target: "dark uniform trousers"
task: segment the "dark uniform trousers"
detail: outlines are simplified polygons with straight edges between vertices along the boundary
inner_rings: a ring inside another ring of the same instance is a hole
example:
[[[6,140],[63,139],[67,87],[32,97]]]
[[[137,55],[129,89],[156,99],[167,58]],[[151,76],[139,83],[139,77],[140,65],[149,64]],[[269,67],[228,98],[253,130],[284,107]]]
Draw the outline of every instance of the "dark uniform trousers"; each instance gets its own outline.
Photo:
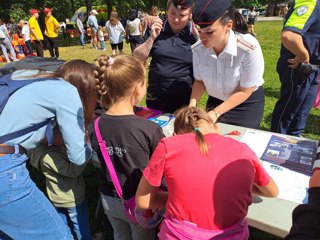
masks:
[[[261,121],[263,116],[265,99],[264,98],[264,90],[261,85],[257,90],[252,93],[246,101],[240,104],[227,112],[218,118],[218,122],[229,124],[246,127],[255,129],[259,129]],[[219,99],[209,96],[206,107],[206,110],[209,111],[220,105],[223,101]]]
[[[315,100],[317,94],[318,82],[317,77],[319,70],[317,72],[310,74],[306,80],[300,79],[296,70],[289,68],[286,60],[279,58],[277,65],[277,70],[281,82],[280,97],[275,106],[272,118],[271,131],[296,136],[300,136],[304,129],[310,112]]]

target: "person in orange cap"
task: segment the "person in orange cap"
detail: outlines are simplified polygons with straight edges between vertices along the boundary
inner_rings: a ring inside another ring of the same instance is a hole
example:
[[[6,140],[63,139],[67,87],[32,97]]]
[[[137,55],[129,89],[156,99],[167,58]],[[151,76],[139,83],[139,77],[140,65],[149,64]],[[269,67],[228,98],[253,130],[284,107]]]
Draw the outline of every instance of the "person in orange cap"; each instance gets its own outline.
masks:
[[[30,12],[31,16],[32,15],[29,20],[30,34],[31,38],[35,44],[37,55],[38,56],[43,57],[43,44],[42,42],[44,38],[38,22],[39,14],[39,10],[35,9],[31,9]]]
[[[47,46],[50,52],[51,58],[55,58],[57,59],[59,58],[58,39],[58,35],[59,23],[56,19],[56,18],[52,16],[52,11],[50,8],[46,8],[44,9],[45,17],[45,33],[47,41]]]

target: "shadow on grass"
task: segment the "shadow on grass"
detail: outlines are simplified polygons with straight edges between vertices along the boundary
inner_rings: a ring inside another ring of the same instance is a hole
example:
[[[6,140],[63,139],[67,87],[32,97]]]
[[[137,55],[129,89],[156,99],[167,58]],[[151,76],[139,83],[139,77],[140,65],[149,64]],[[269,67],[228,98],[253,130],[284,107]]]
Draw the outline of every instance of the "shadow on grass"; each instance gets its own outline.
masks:
[[[272,98],[278,99],[279,97],[279,89],[272,88],[266,87],[264,87],[265,95],[266,96]]]
[[[313,109],[310,114],[308,118],[306,127],[305,129],[305,133],[314,135],[318,135],[314,137],[310,136],[310,137],[319,140],[318,137],[319,134],[320,136],[320,130],[319,125],[320,127],[320,122],[319,109]]]

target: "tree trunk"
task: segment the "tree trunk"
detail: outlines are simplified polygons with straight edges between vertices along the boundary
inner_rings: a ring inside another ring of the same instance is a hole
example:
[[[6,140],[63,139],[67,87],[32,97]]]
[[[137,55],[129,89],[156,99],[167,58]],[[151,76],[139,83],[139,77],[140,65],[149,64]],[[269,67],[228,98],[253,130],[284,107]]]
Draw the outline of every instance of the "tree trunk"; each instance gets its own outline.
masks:
[[[268,5],[266,11],[266,15],[264,16],[269,17],[271,15],[272,5],[272,0],[269,0]]]
[[[275,1],[274,7],[273,16],[277,16],[278,15],[277,12],[277,7],[279,3],[279,0]]]
[[[151,0],[149,0],[148,7],[149,8],[145,10],[149,13],[149,11],[151,8],[153,4],[153,1]]]
[[[87,16],[91,15],[90,14],[90,12],[92,8],[92,0],[85,0],[87,12]]]
[[[75,7],[74,0],[71,0],[71,8],[72,12],[75,12],[76,11]]]
[[[45,17],[43,12],[38,9],[44,9],[45,1],[46,0],[37,0],[35,1],[36,5],[36,10],[37,8],[40,12],[39,13],[39,17],[38,22],[40,27],[42,31],[43,33],[45,29],[45,23],[44,19]]]
[[[112,7],[112,0],[107,0],[107,10],[108,14],[107,18],[109,19],[110,13],[111,15]]]

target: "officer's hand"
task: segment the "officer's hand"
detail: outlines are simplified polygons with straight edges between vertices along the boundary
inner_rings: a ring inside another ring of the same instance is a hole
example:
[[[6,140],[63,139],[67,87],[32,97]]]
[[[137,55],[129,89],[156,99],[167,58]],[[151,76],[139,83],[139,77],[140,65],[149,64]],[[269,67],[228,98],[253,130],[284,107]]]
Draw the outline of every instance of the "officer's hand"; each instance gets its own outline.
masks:
[[[155,20],[153,24],[152,24],[150,37],[154,40],[158,37],[161,31],[163,22],[161,22],[163,21],[159,18]]]
[[[216,113],[215,115],[214,111],[209,111],[208,114],[212,120],[214,124],[215,123],[216,123],[218,119]]]
[[[304,61],[301,61],[299,57],[296,57],[292,59],[288,59],[289,67],[295,69]],[[309,60],[305,61],[303,62],[305,63],[309,63]]]

